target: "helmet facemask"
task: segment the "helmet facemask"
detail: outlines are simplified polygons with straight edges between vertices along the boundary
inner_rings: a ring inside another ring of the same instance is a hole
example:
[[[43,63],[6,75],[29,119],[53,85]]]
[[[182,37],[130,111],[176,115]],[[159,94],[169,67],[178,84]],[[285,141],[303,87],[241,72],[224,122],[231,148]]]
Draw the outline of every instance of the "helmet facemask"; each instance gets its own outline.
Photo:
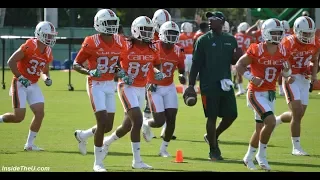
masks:
[[[45,33],[40,30],[42,29],[39,29],[39,30],[35,32],[35,35],[38,40],[44,44],[48,46],[53,47],[55,45],[56,41],[56,39],[57,33]]]
[[[304,43],[305,44],[313,44],[315,40],[315,32],[313,31],[299,31],[296,33],[295,31],[296,36],[300,42]]]
[[[155,28],[153,27],[141,26],[136,28],[138,28],[139,29],[138,33],[139,31],[139,36],[134,38],[137,38],[135,39],[141,40],[145,42],[149,42],[153,40],[154,38]]]
[[[268,29],[263,31],[267,31],[263,33],[263,39],[268,42],[274,44],[279,44],[282,40],[284,36],[284,30],[280,29]]]
[[[119,19],[117,18],[118,19],[110,20],[96,20],[94,26],[97,31],[101,33],[108,34],[110,35],[118,33],[119,25]]]
[[[160,35],[159,33],[159,38],[161,41],[165,43],[174,44],[178,42],[180,33],[178,32],[180,31],[172,30],[165,30],[162,34],[162,31]]]

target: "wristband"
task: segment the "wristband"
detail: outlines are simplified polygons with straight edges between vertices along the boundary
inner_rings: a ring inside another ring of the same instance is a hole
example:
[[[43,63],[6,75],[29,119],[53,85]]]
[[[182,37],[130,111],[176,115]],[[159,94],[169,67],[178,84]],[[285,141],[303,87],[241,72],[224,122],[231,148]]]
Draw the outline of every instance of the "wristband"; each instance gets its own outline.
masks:
[[[292,70],[290,69],[289,68],[288,72],[283,71],[282,73],[283,77],[287,78],[288,77],[292,74]]]
[[[250,81],[251,81],[255,78],[254,77],[249,71],[245,71],[243,75],[243,77],[249,80]]]

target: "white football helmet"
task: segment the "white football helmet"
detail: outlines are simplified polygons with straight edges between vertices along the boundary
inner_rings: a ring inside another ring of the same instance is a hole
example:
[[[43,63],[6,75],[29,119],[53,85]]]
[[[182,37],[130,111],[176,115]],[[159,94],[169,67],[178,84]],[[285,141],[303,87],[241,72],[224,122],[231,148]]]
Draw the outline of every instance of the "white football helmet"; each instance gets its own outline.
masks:
[[[153,40],[154,36],[155,29],[154,25],[152,21],[149,17],[145,16],[138,16],[132,23],[131,28],[131,32],[134,38],[135,38],[138,40],[142,40],[149,41]]]
[[[284,29],[279,20],[274,18],[273,18],[266,20],[262,25],[261,29],[262,33],[262,37],[264,41],[271,43],[274,43],[279,44],[284,36]],[[275,34],[275,32],[280,32],[280,34]]]
[[[187,22],[183,23],[181,25],[181,32],[184,32],[189,33],[193,32],[193,25],[191,23]]]
[[[152,23],[153,22],[155,26],[155,29],[158,33],[162,24],[168,21],[171,21],[171,16],[169,12],[167,10],[163,9],[158,9],[154,14],[152,19]]]
[[[222,28],[222,31],[228,33],[230,32],[230,26],[228,22],[226,20]]]
[[[261,30],[262,26],[262,24],[266,21],[264,20],[259,20],[257,27],[257,28]]]
[[[159,38],[162,42],[166,43],[170,43],[174,44],[178,42],[180,34],[180,30],[178,25],[175,22],[171,21],[167,21],[160,27],[159,34]]]
[[[290,26],[288,22],[289,21],[283,20],[282,19],[281,23],[283,27],[285,30],[285,32],[290,32]]]
[[[295,20],[293,27],[294,32],[298,40],[303,43],[307,44],[311,44],[314,42],[315,38],[315,34],[316,30],[314,21],[309,17],[307,16],[301,16]]]
[[[41,21],[43,22],[39,22],[37,25],[34,33],[36,38],[41,42],[46,45],[52,47],[55,45],[56,41],[56,37],[58,33],[57,33],[55,28],[53,24],[51,22],[45,21]]]
[[[96,14],[94,18],[94,26],[95,30],[101,33],[110,34],[114,34],[118,33],[119,23],[119,19],[115,13],[112,10],[108,9],[100,9]]]
[[[239,24],[237,28],[237,32],[244,32],[248,30],[250,26],[247,22],[243,22]]]

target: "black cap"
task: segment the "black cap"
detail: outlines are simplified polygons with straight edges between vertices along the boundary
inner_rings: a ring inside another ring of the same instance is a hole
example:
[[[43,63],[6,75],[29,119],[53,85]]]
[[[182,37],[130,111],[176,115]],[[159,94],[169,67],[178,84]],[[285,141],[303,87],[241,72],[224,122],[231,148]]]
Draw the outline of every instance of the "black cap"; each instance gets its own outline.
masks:
[[[215,11],[217,12],[207,12],[206,15],[207,18],[211,17],[215,17],[220,19],[224,22],[225,21],[225,17],[223,13],[219,11]]]

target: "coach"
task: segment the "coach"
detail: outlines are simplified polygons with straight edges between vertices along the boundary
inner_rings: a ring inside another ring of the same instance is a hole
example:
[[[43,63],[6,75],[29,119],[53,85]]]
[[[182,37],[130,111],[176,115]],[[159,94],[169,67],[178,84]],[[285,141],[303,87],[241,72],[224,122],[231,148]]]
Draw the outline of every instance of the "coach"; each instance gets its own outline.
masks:
[[[199,72],[200,81],[200,85],[203,107],[205,116],[207,119],[205,140],[209,143],[210,147],[209,158],[214,161],[217,160],[223,160],[220,149],[219,148],[217,139],[221,133],[225,131],[233,122],[237,117],[237,108],[235,96],[232,86],[230,64],[234,65],[241,56],[243,52],[238,47],[236,39],[230,34],[222,32],[222,27],[225,21],[225,15],[221,12],[207,12],[206,17],[208,18],[210,31],[200,37],[195,43],[193,55],[193,62],[189,78],[189,87],[185,90],[184,97],[193,96],[197,97],[194,88],[197,75]],[[223,118],[216,130],[216,121],[217,117]]]

